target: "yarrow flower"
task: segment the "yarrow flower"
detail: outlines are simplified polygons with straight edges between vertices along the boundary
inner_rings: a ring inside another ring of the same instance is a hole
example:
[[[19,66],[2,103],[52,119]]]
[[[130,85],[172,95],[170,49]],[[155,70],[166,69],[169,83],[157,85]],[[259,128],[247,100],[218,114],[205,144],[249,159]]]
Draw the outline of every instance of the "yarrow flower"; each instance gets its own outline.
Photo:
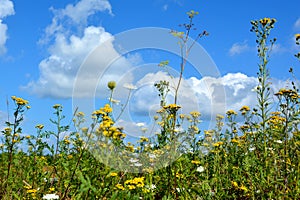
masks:
[[[125,88],[131,90],[136,90],[137,88],[137,87],[130,83],[126,83],[122,86]]]
[[[47,194],[43,196],[42,199],[50,200],[59,199],[59,196],[55,194]]]

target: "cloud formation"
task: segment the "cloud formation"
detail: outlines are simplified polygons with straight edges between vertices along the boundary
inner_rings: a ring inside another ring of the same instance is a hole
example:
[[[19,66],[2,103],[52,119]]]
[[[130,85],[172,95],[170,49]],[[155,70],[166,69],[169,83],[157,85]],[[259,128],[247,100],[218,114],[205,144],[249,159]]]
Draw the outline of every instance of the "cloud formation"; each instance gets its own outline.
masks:
[[[22,88],[41,97],[68,98],[72,97],[73,93],[74,81],[80,82],[77,89],[77,94],[83,97],[95,95],[86,89],[91,88],[98,84],[100,78],[103,83],[108,81],[115,80],[117,76],[122,76],[131,62],[117,53],[113,45],[113,36],[100,26],[96,26],[88,24],[88,19],[96,13],[106,11],[112,15],[111,5],[105,0],[82,0],[74,4],[69,4],[63,9],[52,9],[54,16],[50,25],[45,30],[45,36],[39,41],[45,44],[49,44],[48,50],[49,56],[41,61],[39,65],[40,75],[38,80],[32,81]],[[105,46],[105,51],[99,52],[101,55],[90,55],[92,51],[97,51],[97,48],[100,44]],[[101,78],[101,73],[108,68],[111,68],[107,76]],[[107,66],[108,58],[118,58],[109,66]],[[80,71],[80,68],[87,64],[90,66],[83,71]],[[89,61],[85,60],[89,55]],[[78,74],[79,70],[81,74],[78,78]]]
[[[230,49],[229,51],[229,55],[232,56],[237,55],[249,50],[250,48],[246,42],[242,43],[234,43]]]
[[[14,9],[14,5],[12,1],[8,0],[0,0],[0,55],[1,55],[5,54],[7,50],[5,44],[6,46],[6,42],[8,38],[7,29],[8,31],[8,29],[7,25],[3,23],[3,19],[7,17],[7,16],[14,15],[15,13]]]

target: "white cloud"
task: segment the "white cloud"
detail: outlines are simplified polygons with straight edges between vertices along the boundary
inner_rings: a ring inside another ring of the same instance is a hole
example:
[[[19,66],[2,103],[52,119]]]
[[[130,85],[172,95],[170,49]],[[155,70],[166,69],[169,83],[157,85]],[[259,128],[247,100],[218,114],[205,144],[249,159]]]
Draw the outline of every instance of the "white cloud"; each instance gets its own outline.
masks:
[[[250,48],[246,42],[242,43],[234,43],[230,49],[229,51],[229,55],[232,56],[243,53],[244,52],[249,50]]]
[[[251,90],[257,85],[257,79],[254,77],[248,77],[247,75],[240,73],[230,73],[218,78],[212,77],[204,77],[200,79],[194,77],[184,80],[179,91],[178,104],[182,106],[181,112],[186,113],[195,110],[199,110],[202,114],[203,118],[208,119],[214,118],[216,114],[224,114],[229,109],[239,110],[244,105],[255,106],[256,93]],[[158,93],[153,84],[160,80],[165,80],[170,81],[170,85],[171,87],[177,84],[178,78],[171,79],[166,73],[160,72],[155,73],[150,73],[144,76],[144,78],[137,82],[138,88],[145,84],[148,87],[144,87],[136,92],[131,100],[132,110],[136,114],[153,116],[159,108],[159,102]],[[172,92],[169,98],[169,103],[172,103],[173,95]],[[152,103],[148,103],[150,98]]]
[[[87,22],[89,17],[94,15],[98,12],[102,12],[107,10],[112,15],[112,8],[108,0],[82,0],[74,5],[69,3],[64,9],[58,9],[50,8],[54,14],[51,24],[46,28],[45,33],[45,37],[38,42],[43,43],[47,43],[50,38],[54,35],[60,32],[66,34],[70,33],[70,25],[75,25],[77,28],[82,29],[87,26]]]
[[[0,18],[2,19],[8,16],[13,15],[15,14],[13,2],[9,0],[0,0]]]
[[[9,0],[0,0],[0,55],[1,55],[5,54],[7,50],[5,45],[8,38],[7,31],[8,28],[7,25],[2,22],[3,19],[8,16],[13,15],[15,14],[13,2]]]
[[[298,29],[299,28],[300,30],[300,18],[298,18],[294,25],[294,27]]]
[[[132,55],[127,59],[119,55],[113,45],[113,36],[102,27],[90,25],[86,25],[88,17],[93,15],[98,11],[103,11],[108,10],[111,14],[111,7],[108,1],[104,0],[82,0],[74,5],[69,4],[64,9],[58,10],[54,10],[54,16],[51,24],[45,29],[46,35],[42,42],[49,42],[49,38],[53,40],[48,49],[49,56],[40,62],[39,66],[40,72],[40,76],[37,81],[32,81],[22,88],[43,97],[67,98],[72,97],[74,83],[76,83],[76,93],[77,97],[90,97],[95,95],[95,87],[99,84],[105,84],[101,91],[97,90],[97,94],[104,94],[107,82],[113,80],[117,81],[119,77],[125,74],[132,62],[137,62],[141,60],[138,56]],[[130,73],[127,73],[126,79],[130,81]],[[74,27],[79,28],[78,32],[74,31]],[[109,62],[113,60],[113,64]],[[104,75],[102,74],[106,70]]]

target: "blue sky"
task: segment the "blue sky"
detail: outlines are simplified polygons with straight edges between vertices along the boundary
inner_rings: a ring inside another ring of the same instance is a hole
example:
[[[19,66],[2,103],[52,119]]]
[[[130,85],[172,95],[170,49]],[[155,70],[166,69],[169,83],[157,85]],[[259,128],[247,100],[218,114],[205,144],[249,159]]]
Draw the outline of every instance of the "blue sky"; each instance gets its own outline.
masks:
[[[257,0],[247,1],[199,1],[167,0],[132,0],[124,1],[112,0],[108,1],[102,0],[44,0],[40,1],[26,0],[0,0],[0,63],[2,74],[0,81],[0,114],[2,121],[6,120],[7,112],[6,99],[13,95],[22,97],[30,101],[32,109],[28,111],[25,123],[26,131],[32,131],[34,126],[39,123],[45,124],[46,128],[50,128],[49,119],[52,113],[52,105],[58,103],[63,105],[67,116],[72,116],[72,94],[75,78],[81,65],[91,52],[95,48],[111,37],[135,28],[152,27],[181,30],[178,24],[187,22],[186,12],[193,9],[200,12],[194,22],[199,31],[206,30],[211,34],[207,37],[202,38],[199,42],[215,64],[220,73],[220,77],[203,77],[191,66],[186,69],[185,76],[186,84],[182,90],[187,94],[182,96],[181,104],[188,107],[192,102],[195,106],[189,107],[186,112],[198,107],[205,119],[210,120],[211,105],[213,92],[217,92],[217,86],[222,88],[226,93],[226,109],[237,109],[245,104],[255,106],[255,95],[251,90],[256,84],[257,60],[255,46],[255,35],[249,31],[251,27],[250,20],[266,17],[276,18],[277,22],[271,36],[278,38],[270,62],[271,75],[274,79],[273,88],[277,89],[284,86],[285,81],[290,77],[288,73],[289,67],[294,66],[296,75],[300,75],[299,62],[292,56],[298,51],[294,39],[294,34],[300,32],[299,0],[292,0],[284,2],[267,0],[262,2]],[[133,121],[129,122],[124,119],[124,124],[130,126],[143,122],[146,127],[150,117],[157,107],[153,102],[157,101],[156,93],[150,83],[163,78],[168,79],[165,73],[156,71],[155,64],[163,60],[170,60],[170,65],[178,72],[178,57],[158,50],[143,50],[131,52],[125,55],[118,54],[117,47],[110,47],[106,53],[115,54],[120,56],[110,71],[105,71],[104,81],[114,80],[122,84],[129,82],[139,87],[133,93],[129,106]],[[102,84],[96,89],[102,95],[96,95],[96,102],[100,105],[106,100],[108,92]],[[127,94],[125,89],[125,93],[120,92],[116,97],[124,102]],[[122,76],[139,65],[141,70]],[[88,78],[84,77],[86,81],[80,91],[84,91],[88,85]],[[13,109],[12,101],[8,108]],[[190,36],[196,36],[197,31]],[[147,70],[140,66],[147,66]]]

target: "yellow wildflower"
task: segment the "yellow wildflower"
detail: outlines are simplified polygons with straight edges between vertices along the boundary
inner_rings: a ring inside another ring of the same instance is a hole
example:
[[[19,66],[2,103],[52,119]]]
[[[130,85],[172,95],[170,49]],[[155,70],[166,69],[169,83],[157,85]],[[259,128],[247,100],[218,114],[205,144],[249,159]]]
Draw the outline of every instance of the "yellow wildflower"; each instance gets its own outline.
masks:
[[[190,115],[194,118],[198,118],[200,116],[200,112],[196,111],[192,111],[191,113],[190,111]]]
[[[229,116],[232,115],[237,115],[237,113],[233,110],[229,110],[225,113]]]
[[[295,34],[296,41],[298,41],[300,38],[300,34]]]
[[[27,105],[29,102],[28,101],[21,98],[20,97],[13,96],[11,97],[13,101],[14,100],[17,105]]]
[[[40,130],[44,128],[44,126],[45,125],[39,124],[35,126],[35,128],[40,129]]]
[[[214,142],[213,146],[218,147],[221,145],[223,145],[223,142],[220,141],[215,143]]]
[[[238,183],[234,181],[231,181],[232,186],[236,188],[238,188]]]
[[[118,173],[114,172],[111,172],[110,175],[112,177],[118,176]]]
[[[199,165],[200,163],[200,161],[196,160],[192,160],[191,163],[194,164]]]
[[[54,105],[53,106],[54,109],[57,109],[63,106],[59,104],[56,104]]]
[[[124,185],[118,184],[115,186],[117,189],[124,190],[126,189],[122,186]]]
[[[248,191],[247,187],[243,185],[242,185],[238,188],[246,192]]]

